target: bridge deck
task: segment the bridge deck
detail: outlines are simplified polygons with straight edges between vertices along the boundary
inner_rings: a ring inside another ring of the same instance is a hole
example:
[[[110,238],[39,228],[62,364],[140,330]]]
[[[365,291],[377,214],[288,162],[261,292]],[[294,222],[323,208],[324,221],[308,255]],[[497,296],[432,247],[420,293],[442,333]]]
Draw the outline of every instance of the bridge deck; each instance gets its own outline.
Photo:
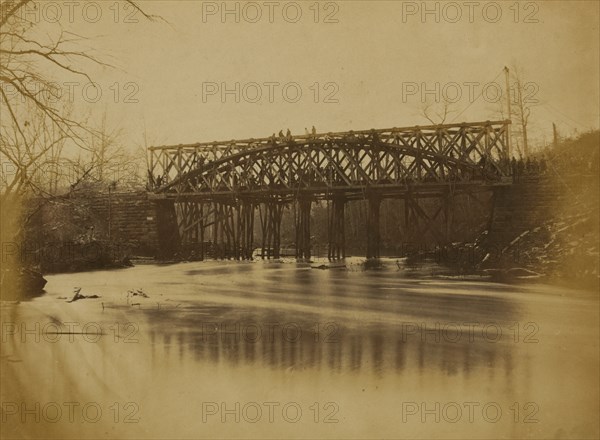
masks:
[[[468,192],[484,192],[492,190],[497,187],[512,185],[512,180],[503,178],[501,181],[491,182],[476,181],[444,183],[419,183],[415,185],[406,185],[401,187],[394,184],[373,185],[368,187],[362,186],[340,187],[326,187],[302,189],[274,188],[261,191],[246,190],[242,189],[233,192],[229,190],[198,192],[200,191],[176,193],[169,192],[155,193],[149,193],[148,198],[154,200],[163,200],[168,199],[201,202],[234,200],[239,199],[257,201],[274,201],[289,202],[299,198],[310,198],[314,200],[330,200],[341,198],[349,201],[354,200],[361,200],[369,196],[375,195],[380,198],[396,198],[401,199],[407,196],[422,198],[436,198],[455,193]]]

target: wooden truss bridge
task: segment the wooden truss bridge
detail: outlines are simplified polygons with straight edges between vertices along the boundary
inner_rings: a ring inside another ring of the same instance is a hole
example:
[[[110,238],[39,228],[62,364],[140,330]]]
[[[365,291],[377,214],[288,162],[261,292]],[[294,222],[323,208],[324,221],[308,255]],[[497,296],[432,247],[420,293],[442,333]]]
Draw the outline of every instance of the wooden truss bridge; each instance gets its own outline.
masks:
[[[238,140],[150,148],[149,190],[152,198],[156,200],[160,235],[166,248],[173,249],[183,244],[202,244],[200,252],[204,253],[204,243],[213,243],[216,257],[250,259],[254,250],[255,220],[259,221],[263,256],[279,258],[281,246],[280,229],[284,207],[293,208],[296,231],[295,252],[297,259],[311,259],[310,228],[311,206],[314,201],[327,200],[332,206],[329,216],[329,258],[336,259],[345,257],[344,213],[346,201],[365,200],[369,203],[366,229],[368,258],[379,258],[380,241],[379,222],[381,200],[388,198],[404,199],[406,217],[420,220],[429,226],[441,216],[450,221],[453,197],[460,192],[470,193],[475,189],[488,191],[509,175],[509,121],[485,122],[384,129]],[[419,199],[438,197],[443,203],[434,215],[427,214],[419,205]],[[440,242],[448,240],[448,233],[436,231]]]

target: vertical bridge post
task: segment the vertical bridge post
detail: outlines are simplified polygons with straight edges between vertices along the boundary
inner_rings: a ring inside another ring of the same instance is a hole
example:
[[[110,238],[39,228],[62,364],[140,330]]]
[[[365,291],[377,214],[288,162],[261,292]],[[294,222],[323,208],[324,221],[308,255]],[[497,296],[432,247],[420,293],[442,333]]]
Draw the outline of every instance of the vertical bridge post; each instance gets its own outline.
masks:
[[[259,210],[262,234],[262,241],[261,258],[273,258],[278,259],[280,256],[281,237],[280,236],[281,223],[284,205],[277,199],[273,199],[262,203],[262,207]]]
[[[310,260],[311,256],[310,229],[310,217],[312,201],[310,198],[305,197],[299,199],[297,203],[299,208],[296,211],[296,217],[295,221],[296,225],[296,259],[301,260]]]
[[[239,239],[240,249],[241,253],[240,258],[244,260],[251,260],[253,251],[254,227],[254,214],[255,206],[253,202],[249,200],[242,200],[240,204],[238,204],[237,215],[238,219],[237,224],[238,229],[237,231]]]
[[[380,258],[380,210],[381,198],[376,195],[370,195],[368,199],[367,233],[367,259]]]
[[[329,243],[328,252],[328,259],[331,260],[345,259],[345,224],[344,220],[345,206],[345,201],[344,197],[335,197],[332,201],[332,208],[329,213],[328,226],[328,239]]]

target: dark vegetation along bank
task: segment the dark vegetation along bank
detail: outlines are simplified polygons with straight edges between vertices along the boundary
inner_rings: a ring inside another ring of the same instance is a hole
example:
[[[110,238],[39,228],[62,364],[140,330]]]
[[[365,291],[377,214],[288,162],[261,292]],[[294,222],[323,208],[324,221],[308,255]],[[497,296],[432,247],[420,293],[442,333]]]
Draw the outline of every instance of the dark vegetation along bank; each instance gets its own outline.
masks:
[[[473,241],[458,243],[438,251],[437,259],[459,273],[482,273],[500,281],[516,281],[529,279],[578,287],[597,291],[599,279],[599,243],[600,239],[599,200],[600,186],[598,164],[599,132],[585,134],[574,140],[568,140],[545,152],[548,165],[546,172],[526,174],[516,183],[496,192],[491,220],[487,228]]]
[[[494,213],[497,226],[506,219],[519,225],[519,234],[511,239],[496,255],[495,261],[483,261],[483,267],[494,265],[501,269],[506,269],[522,267],[543,275],[553,282],[565,283],[575,287],[584,287],[598,291],[599,269],[599,242],[600,238],[599,201],[600,186],[599,177],[599,132],[593,132],[560,144],[548,153],[551,166],[547,173],[530,182],[524,182],[520,191],[518,184],[510,189],[505,202],[500,204],[502,211]],[[492,229],[489,234],[493,237],[498,231]]]

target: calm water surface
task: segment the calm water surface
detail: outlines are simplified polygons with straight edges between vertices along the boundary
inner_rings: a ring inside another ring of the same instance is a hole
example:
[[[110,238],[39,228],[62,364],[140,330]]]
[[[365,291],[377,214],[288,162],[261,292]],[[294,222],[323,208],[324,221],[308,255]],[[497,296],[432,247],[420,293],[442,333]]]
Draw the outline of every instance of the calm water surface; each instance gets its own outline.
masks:
[[[429,276],[436,267],[414,271],[388,260],[382,270],[363,271],[356,260],[345,269],[316,270],[305,264],[289,262],[219,262],[185,263],[167,266],[147,265],[124,270],[48,276],[47,294],[30,302],[2,305],[2,437],[97,438],[598,438],[598,295],[540,284],[516,286]],[[75,287],[82,287],[82,293],[101,297],[66,304]],[[149,297],[127,294],[140,288]]]

